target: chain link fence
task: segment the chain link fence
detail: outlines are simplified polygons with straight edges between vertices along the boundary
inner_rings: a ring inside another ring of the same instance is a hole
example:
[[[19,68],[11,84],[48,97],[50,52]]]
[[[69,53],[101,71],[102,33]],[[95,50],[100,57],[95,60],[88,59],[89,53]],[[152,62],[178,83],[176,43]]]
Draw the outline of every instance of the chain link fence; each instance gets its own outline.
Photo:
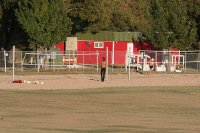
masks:
[[[145,53],[145,55],[149,56],[149,59],[154,59],[154,61],[155,71],[172,72],[199,72],[200,70],[200,55],[199,51],[139,51]]]
[[[150,71],[149,63],[151,63],[151,59],[153,59],[154,71],[159,72],[186,72],[191,73],[189,72],[194,72],[198,73],[200,70],[200,55],[199,51],[141,51],[137,54],[129,53],[126,51],[67,51],[64,53],[55,50],[49,51],[15,51],[15,71],[19,71],[24,72],[29,71],[38,72],[55,71],[78,72],[100,72],[100,65],[102,57],[106,57],[108,62],[108,69],[109,73],[127,73],[128,62],[130,61],[130,65],[131,71]],[[0,72],[11,72],[13,65],[13,51],[0,51]]]
[[[111,51],[105,52],[107,51],[73,51],[71,50],[64,53],[57,51],[15,51],[15,69],[16,73],[18,71],[23,72],[30,71],[34,72],[34,71],[38,72],[55,71],[84,72],[99,72],[100,70],[100,66],[102,58],[103,57],[107,57],[109,68],[108,66],[109,71],[114,72],[112,71],[119,72],[125,72],[123,62],[120,64],[120,60],[123,58],[125,58],[124,53],[116,52],[120,58],[121,59],[119,59],[115,58],[117,65],[114,64],[114,61],[112,61],[112,57],[113,55]],[[3,72],[11,72],[13,68],[13,51],[0,51],[0,71]]]

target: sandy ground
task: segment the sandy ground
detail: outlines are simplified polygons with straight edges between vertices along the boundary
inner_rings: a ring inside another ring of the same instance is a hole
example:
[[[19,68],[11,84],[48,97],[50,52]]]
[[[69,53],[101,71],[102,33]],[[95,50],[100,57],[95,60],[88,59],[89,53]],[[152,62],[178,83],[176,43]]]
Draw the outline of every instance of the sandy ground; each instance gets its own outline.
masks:
[[[68,89],[84,89],[91,88],[112,87],[120,87],[141,86],[200,86],[200,74],[146,74],[132,73],[131,78],[131,80],[128,80],[128,75],[118,74],[120,75],[109,75],[107,80],[105,82],[101,82],[100,79],[100,75],[92,74],[77,74],[55,75],[40,75],[20,76],[16,75],[14,80],[25,80],[34,82],[35,81],[44,82],[44,84],[43,85],[39,84],[32,84],[16,83],[12,83],[12,75],[0,75],[0,89],[12,89],[33,90],[47,90]]]

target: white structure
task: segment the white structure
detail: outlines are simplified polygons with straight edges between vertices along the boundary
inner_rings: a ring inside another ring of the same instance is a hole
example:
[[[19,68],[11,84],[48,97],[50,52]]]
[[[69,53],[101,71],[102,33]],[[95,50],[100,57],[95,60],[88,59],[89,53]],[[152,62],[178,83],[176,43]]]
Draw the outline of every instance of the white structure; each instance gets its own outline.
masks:
[[[150,56],[146,55],[142,52],[140,53],[142,54],[135,54],[133,55],[134,59],[133,57],[133,62],[132,66],[135,67],[136,67],[137,71],[141,70],[142,71],[150,71],[150,66],[149,68],[148,60],[150,60]]]
[[[185,59],[184,55],[173,55],[171,56],[172,60],[171,65],[172,63],[171,67],[170,71],[171,69],[171,72],[182,72],[184,70],[184,66],[185,62],[184,63]]]

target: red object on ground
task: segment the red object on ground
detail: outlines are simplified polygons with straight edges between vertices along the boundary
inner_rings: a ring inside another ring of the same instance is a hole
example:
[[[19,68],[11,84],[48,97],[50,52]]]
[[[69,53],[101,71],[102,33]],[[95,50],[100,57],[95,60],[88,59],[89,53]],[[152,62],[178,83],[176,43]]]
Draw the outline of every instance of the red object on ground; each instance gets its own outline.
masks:
[[[14,80],[13,83],[22,83],[22,80]]]

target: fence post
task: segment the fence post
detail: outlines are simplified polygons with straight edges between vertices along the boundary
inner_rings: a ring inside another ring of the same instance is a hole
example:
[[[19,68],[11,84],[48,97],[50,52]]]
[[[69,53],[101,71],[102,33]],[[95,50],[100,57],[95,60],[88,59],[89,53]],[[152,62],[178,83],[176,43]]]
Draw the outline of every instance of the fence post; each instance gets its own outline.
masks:
[[[106,65],[107,63],[106,70],[106,80],[108,80],[108,47],[106,47]]]
[[[97,57],[97,63],[96,61],[97,65],[97,73],[98,71],[98,62],[99,54],[97,49],[96,53]]]
[[[142,74],[144,70],[144,63],[145,53],[144,52],[146,51],[143,51],[142,54]]]
[[[115,42],[113,40],[112,49],[112,71],[113,73],[113,68],[115,57],[114,59],[115,52],[114,54],[115,50]]]
[[[5,74],[7,71],[7,66],[6,55],[6,51],[4,49],[4,62],[5,70]]]
[[[39,58],[39,54],[37,49],[37,70],[39,74],[40,69]]]
[[[127,60],[128,52],[127,50],[126,53],[125,57],[126,55],[125,60],[125,70],[127,73],[128,65]]]
[[[129,67],[128,74],[128,80],[130,80],[131,79],[130,74],[130,60],[131,56],[130,58],[131,54],[131,48],[129,48],[128,55],[128,69]]]
[[[83,73],[84,71],[84,50],[83,52]]]
[[[23,73],[23,50],[21,53],[21,70]]]
[[[198,52],[197,64],[197,72],[199,72],[199,66],[200,68],[199,63],[199,57],[200,57]]]
[[[185,53],[185,71],[186,73],[187,65],[187,58],[186,60],[187,56],[186,51]]]
[[[13,70],[12,81],[16,80],[15,79],[15,46],[13,46]]]
[[[156,50],[155,53],[155,60],[156,62],[155,71],[157,71],[158,62],[157,55],[158,54]]]
[[[69,52],[69,59],[68,57],[69,63],[69,73],[70,71],[70,49]]]
[[[53,62],[53,70],[55,73],[55,59],[57,55],[56,54],[55,55],[53,51],[53,60],[52,58]],[[41,58],[40,61],[40,63],[42,66],[41,62]]]

